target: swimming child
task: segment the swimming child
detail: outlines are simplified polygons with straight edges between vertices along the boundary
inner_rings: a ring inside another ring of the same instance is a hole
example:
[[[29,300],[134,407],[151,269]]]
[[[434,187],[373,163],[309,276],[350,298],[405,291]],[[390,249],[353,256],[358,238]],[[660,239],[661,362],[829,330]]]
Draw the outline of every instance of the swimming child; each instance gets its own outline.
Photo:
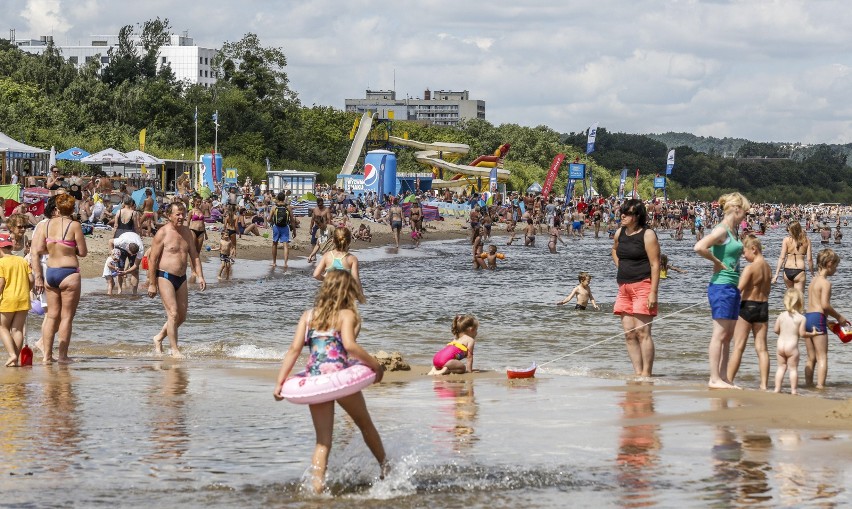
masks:
[[[728,363],[728,379],[732,384],[739,368],[750,332],[754,334],[755,348],[759,361],[760,381],[760,388],[765,391],[768,385],[769,367],[769,358],[766,341],[768,329],[769,313],[768,301],[772,280],[771,269],[762,254],[762,245],[754,235],[749,234],[743,237],[743,255],[750,264],[741,273],[738,285],[741,295],[741,300],[738,318],[734,331],[733,344]]]
[[[668,255],[662,254],[660,257],[660,279],[666,279],[669,269],[678,273],[685,273],[686,271],[682,269],[676,267],[669,263]]]
[[[356,303],[362,302],[360,284],[350,272],[343,270],[332,270],[325,277],[316,297],[314,307],[304,312],[297,325],[293,340],[283,360],[273,393],[275,400],[282,401],[281,391],[304,347],[308,346],[310,353],[305,370],[307,377],[341,370],[359,362],[376,372],[376,384],[383,379],[384,368],[355,341],[361,328],[361,319]],[[312,488],[318,493],[322,491],[333,437],[335,401],[308,405],[316,432],[316,443],[312,459]],[[383,479],[389,467],[381,438],[370,417],[363,394],[359,392],[336,399],[338,403],[360,429],[364,441],[380,465],[379,477]]]
[[[336,228],[333,233],[332,238],[334,248],[323,254],[313,273],[313,277],[321,281],[332,271],[340,270],[350,272],[356,280],[361,289],[361,282],[359,274],[359,267],[357,257],[349,252],[349,248],[351,244],[352,236],[349,228]],[[361,293],[359,298],[363,298],[363,293]]]
[[[492,270],[496,269],[497,264],[496,263],[497,259],[505,260],[505,254],[497,252],[497,246],[492,244],[493,245],[489,245],[489,249],[487,253],[481,253],[480,258],[485,260],[487,265],[488,269]]]
[[[847,323],[845,317],[835,310],[830,303],[831,295],[831,284],[827,278],[835,274],[840,260],[839,256],[829,247],[819,252],[817,256],[817,275],[813,277],[808,289],[807,310],[805,328],[808,332],[817,332],[814,336],[805,338],[807,353],[807,362],[805,368],[806,385],[812,385],[814,377],[814,368],[817,372],[817,378],[816,389],[824,389],[827,373],[827,361],[828,345],[826,315],[836,318],[841,325]]]
[[[843,235],[840,229],[840,225],[837,225],[835,230],[834,237],[834,244],[841,244]]]
[[[29,264],[24,258],[11,253],[14,241],[9,234],[0,234],[0,336],[9,356],[5,364],[6,368],[20,366],[19,358],[24,341],[23,330],[26,323],[27,314],[31,307],[30,294],[34,282],[34,278]]]
[[[791,389],[791,394],[797,394],[798,375],[797,371],[799,356],[798,342],[800,337],[812,337],[817,333],[805,332],[805,318],[802,314],[804,297],[798,289],[790,287],[785,294],[783,300],[786,311],[780,314],[775,321],[774,330],[778,335],[777,348],[777,361],[778,365],[775,378],[775,392],[780,393],[784,374],[789,368],[789,377]]]
[[[473,371],[473,358],[475,341],[478,331],[479,322],[473,315],[458,315],[454,318],[451,331],[456,338],[433,356],[433,367],[428,375],[440,375],[454,373],[459,374]],[[461,361],[466,358],[466,364]]]
[[[107,285],[107,295],[113,295],[113,291],[115,286],[115,280],[119,273],[119,262],[121,255],[121,250],[116,247],[106,259],[103,271],[102,276],[106,281]],[[121,286],[118,286],[117,294],[121,294]]]
[[[556,303],[558,305],[563,305],[569,302],[576,297],[577,301],[575,308],[577,310],[586,310],[588,304],[591,303],[595,310],[600,310],[590,290],[591,275],[587,272],[580,272],[578,276],[579,283],[566,298]]]

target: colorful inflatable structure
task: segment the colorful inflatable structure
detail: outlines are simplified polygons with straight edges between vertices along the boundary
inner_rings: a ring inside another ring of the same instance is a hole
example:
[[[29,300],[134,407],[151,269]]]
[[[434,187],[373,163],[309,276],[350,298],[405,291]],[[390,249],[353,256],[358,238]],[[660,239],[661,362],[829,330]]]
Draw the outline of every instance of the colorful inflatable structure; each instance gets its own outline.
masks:
[[[449,161],[454,158],[458,160],[460,156],[468,154],[470,147],[465,144],[459,144],[438,142],[428,143],[391,136],[389,142],[396,145],[412,147],[419,150],[414,154],[416,161],[431,168],[436,177],[432,182],[432,188],[459,187],[470,183],[469,177],[475,177],[479,179],[488,179],[492,168],[498,166],[497,174],[498,182],[507,182],[511,173],[499,166],[509,150],[510,144],[503,144],[491,155],[482,155],[476,158],[469,164],[465,165]],[[449,179],[437,178],[446,171],[455,175]]]

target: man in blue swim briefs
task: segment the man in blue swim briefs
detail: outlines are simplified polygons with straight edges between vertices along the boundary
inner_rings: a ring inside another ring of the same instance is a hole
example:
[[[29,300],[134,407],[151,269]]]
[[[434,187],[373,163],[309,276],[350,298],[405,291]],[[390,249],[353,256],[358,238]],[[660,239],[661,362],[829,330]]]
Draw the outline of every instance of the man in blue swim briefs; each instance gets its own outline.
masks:
[[[183,356],[178,348],[178,327],[185,321],[188,307],[188,292],[187,277],[188,259],[197,278],[200,290],[204,291],[206,287],[201,264],[192,231],[184,224],[186,217],[186,208],[182,201],[176,201],[167,206],[166,211],[168,221],[155,235],[149,257],[148,296],[152,298],[159,293],[168,319],[158,334],[153,337],[156,353],[163,354],[162,343],[165,337],[169,337],[171,346],[171,355],[178,358]]]

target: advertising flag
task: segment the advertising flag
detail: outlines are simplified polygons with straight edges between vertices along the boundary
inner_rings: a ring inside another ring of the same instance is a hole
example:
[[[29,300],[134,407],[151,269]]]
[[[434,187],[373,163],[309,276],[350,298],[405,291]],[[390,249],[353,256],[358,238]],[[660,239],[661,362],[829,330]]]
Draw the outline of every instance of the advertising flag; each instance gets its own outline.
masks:
[[[215,150],[213,153],[212,151],[212,167],[211,172],[213,183],[218,182],[219,180],[217,173],[216,156]]]
[[[669,151],[667,158],[666,171],[666,175],[670,175],[671,174],[675,164],[675,149],[673,149]]]
[[[491,169],[489,180],[489,189],[491,193],[497,192],[497,168],[496,166]],[[418,186],[419,189],[419,183]]]
[[[194,120],[197,124],[198,116],[198,109],[196,105],[194,115]]]
[[[542,190],[542,195],[545,200],[547,199],[557,176],[561,165],[566,155],[559,153],[554,157],[544,183]],[[496,174],[496,167],[492,172]]]
[[[619,200],[624,198],[626,179],[629,171],[626,167],[622,171],[620,181],[618,193]]]
[[[217,110],[213,113],[212,118],[213,122],[218,126],[218,110]]]
[[[594,148],[596,136],[596,132],[598,127],[598,123],[596,121],[589,129],[588,134],[587,145],[587,149],[586,153],[588,154],[594,151]]]
[[[565,194],[565,198],[566,202],[571,200],[573,197],[575,182],[574,180],[569,179],[566,185]]]

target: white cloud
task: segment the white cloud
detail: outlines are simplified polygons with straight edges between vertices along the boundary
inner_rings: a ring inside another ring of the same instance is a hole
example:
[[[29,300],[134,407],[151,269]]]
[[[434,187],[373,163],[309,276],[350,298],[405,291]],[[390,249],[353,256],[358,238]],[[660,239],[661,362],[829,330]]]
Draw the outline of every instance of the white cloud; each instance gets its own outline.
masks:
[[[398,97],[421,96],[425,89],[467,89],[473,98],[486,100],[486,116],[492,123],[546,124],[560,131],[580,130],[596,121],[610,130],[633,132],[689,131],[704,135],[746,137],[757,140],[834,141],[852,142],[852,108],[849,104],[852,36],[844,0],[672,0],[598,0],[592,4],[575,2],[489,0],[433,0],[426,5],[401,2],[313,0],[309,2],[249,0],[175,4],[172,0],[155,0],[131,4],[104,1],[6,0],[0,4],[0,17],[23,38],[64,31],[69,40],[85,40],[89,34],[115,33],[123,24],[136,24],[157,16],[169,18],[176,32],[187,30],[202,46],[217,47],[227,40],[236,41],[249,31],[257,33],[263,45],[282,47],[287,57],[291,84],[305,104],[327,104],[341,109],[346,97],[361,97],[365,88],[396,88]]]

